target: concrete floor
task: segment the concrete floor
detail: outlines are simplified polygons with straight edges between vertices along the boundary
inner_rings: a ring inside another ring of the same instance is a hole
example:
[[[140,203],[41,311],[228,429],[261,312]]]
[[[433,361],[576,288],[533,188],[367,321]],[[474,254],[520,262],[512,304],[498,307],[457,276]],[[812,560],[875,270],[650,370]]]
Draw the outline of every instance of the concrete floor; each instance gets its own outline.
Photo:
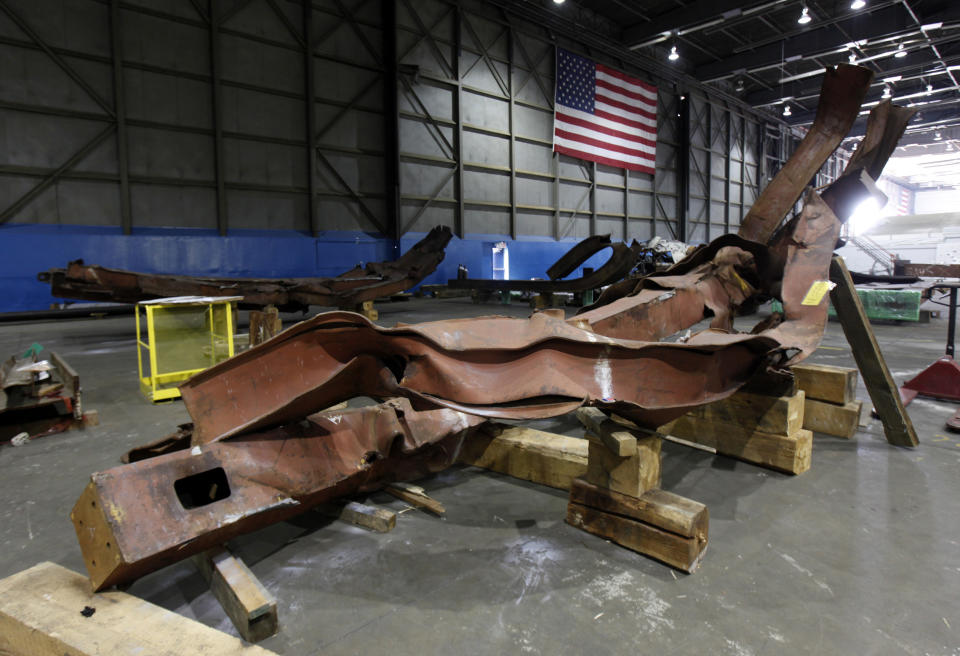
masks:
[[[473,468],[454,468],[422,483],[448,510],[443,519],[417,511],[403,513],[391,534],[376,534],[308,513],[237,540],[233,546],[279,600],[281,632],[260,645],[283,654],[638,654],[960,654],[960,436],[944,433],[943,424],[956,407],[919,398],[909,408],[922,445],[914,450],[889,447],[876,420],[851,441],[817,435],[811,470],[796,478],[670,443],[664,443],[663,488],[708,504],[711,516],[709,548],[700,570],[690,577],[564,524],[565,494]],[[100,410],[100,427],[40,439],[21,448],[0,447],[0,577],[48,559],[83,573],[84,569],[68,513],[92,472],[114,466],[124,450],[164,435],[189,418],[180,402],[153,406],[138,395],[132,316],[101,319],[0,325],[0,352],[5,358],[37,341],[65,356],[81,376],[86,407]],[[190,565],[180,563],[137,581],[129,592],[232,634],[234,629]],[[874,326],[895,378],[900,382],[942,354],[947,322],[936,319],[928,325]],[[490,314],[527,315],[526,306],[476,305],[462,299],[416,301],[378,305],[382,324]],[[814,362],[854,366],[838,324],[832,322]],[[538,427],[570,434],[583,433],[566,417],[537,423]],[[406,504],[380,493],[371,501],[399,511]]]

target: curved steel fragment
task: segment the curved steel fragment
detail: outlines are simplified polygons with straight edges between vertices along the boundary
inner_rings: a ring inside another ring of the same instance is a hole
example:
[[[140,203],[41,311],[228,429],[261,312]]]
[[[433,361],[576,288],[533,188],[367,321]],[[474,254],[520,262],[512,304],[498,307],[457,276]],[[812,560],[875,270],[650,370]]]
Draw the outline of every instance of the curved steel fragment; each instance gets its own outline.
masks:
[[[444,249],[452,237],[451,229],[439,225],[397,260],[385,262],[374,262],[353,269],[333,278],[228,278],[142,273],[84,264],[82,260],[71,261],[66,269],[54,269],[38,274],[38,280],[50,283],[52,296],[84,300],[135,303],[145,300],[184,295],[211,296],[242,296],[241,308],[259,308],[272,304],[284,311],[304,310],[311,305],[349,307],[374,299],[399,293],[414,286],[435,270],[444,257]]]

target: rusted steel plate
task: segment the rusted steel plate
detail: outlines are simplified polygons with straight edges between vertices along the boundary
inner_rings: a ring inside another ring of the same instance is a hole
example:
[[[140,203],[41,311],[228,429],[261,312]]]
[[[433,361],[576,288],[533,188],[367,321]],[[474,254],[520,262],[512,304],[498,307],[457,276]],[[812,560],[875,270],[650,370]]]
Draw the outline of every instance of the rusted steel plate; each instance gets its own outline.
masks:
[[[371,407],[320,413],[289,425],[220,442],[157,456],[95,474],[70,513],[95,591],[126,582],[240,535],[306,511],[321,502],[355,492],[377,489],[391,482],[418,478],[452,465],[465,431],[483,420],[449,410],[414,411],[408,402],[399,400]]]
[[[760,195],[743,220],[739,232],[741,237],[765,244],[800,197],[809,182],[848,133],[859,113],[861,105],[873,78],[873,73],[864,67],[844,65],[826,69],[816,116],[806,136],[785,165]]]
[[[609,235],[590,237],[580,242],[557,261],[547,272],[552,280],[502,280],[480,279],[453,279],[448,281],[448,288],[479,289],[495,291],[527,291],[539,293],[566,292],[576,292],[599,288],[621,279],[635,267],[642,247],[634,240],[629,247],[623,242],[613,244],[609,243]],[[612,248],[612,254],[603,266],[586,276],[580,278],[565,280],[556,279],[569,274],[590,257],[606,247]]]
[[[56,297],[98,301],[134,303],[145,300],[185,295],[212,296],[243,296],[240,307],[257,309],[272,304],[285,311],[305,309],[311,305],[349,307],[371,300],[401,292],[414,286],[433,271],[444,258],[444,250],[453,233],[445,225],[436,228],[396,261],[369,263],[364,267],[357,267],[334,278],[299,278],[279,279],[221,278],[139,273],[85,264],[80,260],[71,262],[66,269],[54,269],[38,274],[38,280],[51,283],[51,294]]]
[[[960,265],[956,264],[939,264],[919,263],[905,262],[901,264],[905,276],[927,277],[940,278],[960,278]]]

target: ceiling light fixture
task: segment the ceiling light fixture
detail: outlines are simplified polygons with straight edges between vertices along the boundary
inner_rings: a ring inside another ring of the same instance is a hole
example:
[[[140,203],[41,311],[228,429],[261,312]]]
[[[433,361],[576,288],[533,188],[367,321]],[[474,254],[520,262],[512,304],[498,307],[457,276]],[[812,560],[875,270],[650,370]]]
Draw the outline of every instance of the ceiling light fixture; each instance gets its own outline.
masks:
[[[677,46],[673,45],[670,52],[667,58],[671,61],[675,61],[679,59],[679,55],[677,51]]]
[[[926,95],[930,96],[933,92],[933,85],[929,83],[927,83],[926,88]]]
[[[892,93],[891,89],[889,85],[885,85],[883,93],[881,98],[888,99],[892,97]]]
[[[857,58],[855,54],[851,52],[848,57],[848,61],[850,65],[855,65],[857,61]]]
[[[797,21],[799,24],[804,25],[811,22],[812,18],[809,13],[809,9],[804,5],[800,16]]]
[[[788,117],[792,115],[791,109],[789,104],[788,104],[784,106],[783,115],[784,117]]]
[[[900,43],[894,56],[896,58],[901,58],[906,57],[907,53],[903,43]]]
[[[745,88],[744,82],[742,78],[738,78],[735,90],[739,93],[743,92]]]
[[[857,10],[863,8],[866,4],[865,0],[854,0],[849,7],[853,10]]]
[[[566,0],[553,0],[555,4],[559,5],[562,4]]]
[[[935,141],[940,141],[942,138],[941,132],[939,131],[935,131],[934,140]]]

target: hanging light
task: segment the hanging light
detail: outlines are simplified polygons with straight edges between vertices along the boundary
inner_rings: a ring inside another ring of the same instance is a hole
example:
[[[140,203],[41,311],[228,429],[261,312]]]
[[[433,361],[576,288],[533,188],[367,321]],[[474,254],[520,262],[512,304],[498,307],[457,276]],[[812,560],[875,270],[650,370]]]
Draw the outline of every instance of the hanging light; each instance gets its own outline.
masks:
[[[865,0],[853,0],[850,6],[851,10],[858,10],[864,7],[866,4]]]
[[[940,141],[942,138],[941,132],[939,131],[935,131],[934,140],[935,141]]]
[[[927,83],[926,86],[926,95],[928,96],[932,94],[933,92],[933,86],[931,83]]]
[[[885,85],[883,93],[881,98],[888,99],[892,97],[892,93],[891,89],[889,85]]]
[[[848,62],[852,65],[856,64],[857,60],[856,56],[852,51],[848,56]]]
[[[739,93],[743,92],[745,90],[745,86],[742,78],[738,78],[735,90]]]
[[[783,115],[784,117],[788,117],[792,115],[792,112],[789,104],[788,104],[784,106]]]
[[[901,58],[906,57],[907,53],[903,43],[900,43],[894,56],[896,58]]]
[[[800,16],[797,21],[799,24],[804,25],[811,22],[812,18],[809,13],[809,9],[804,5]]]
[[[555,4],[559,5],[562,4],[566,0],[553,0]]]
[[[675,44],[671,48],[668,58],[671,61],[675,61],[680,58]]]

